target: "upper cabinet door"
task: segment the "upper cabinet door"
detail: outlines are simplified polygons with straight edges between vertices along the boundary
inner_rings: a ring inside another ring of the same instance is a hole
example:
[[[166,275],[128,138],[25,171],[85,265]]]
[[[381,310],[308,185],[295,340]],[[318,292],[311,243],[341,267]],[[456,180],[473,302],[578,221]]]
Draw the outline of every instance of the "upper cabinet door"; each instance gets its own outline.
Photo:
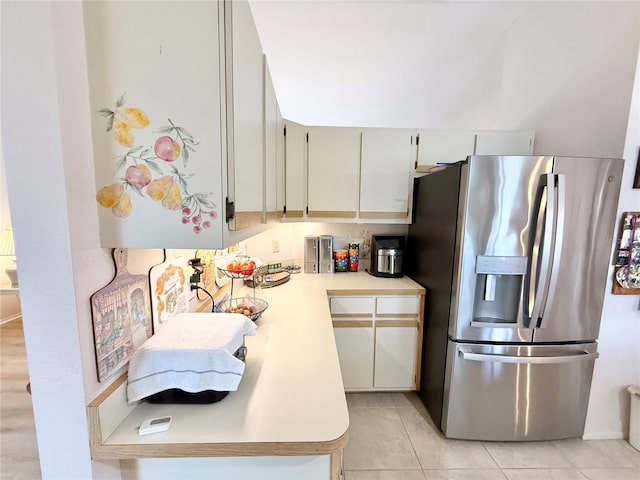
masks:
[[[219,15],[218,2],[84,2],[83,6],[96,186],[96,197],[100,228],[101,246],[107,247],[152,248],[203,248],[222,247],[224,230],[223,201],[220,83]]]
[[[285,219],[298,218],[304,217],[306,185],[305,181],[306,143],[306,127],[300,124],[285,119],[285,127],[286,131],[285,138]]]
[[[454,163],[458,161],[465,160],[469,155],[473,155],[475,146],[475,132],[471,131],[441,130],[419,130],[419,135],[416,171],[426,171],[440,163]]]
[[[278,212],[278,220],[282,220],[285,211],[286,201],[286,188],[285,153],[285,121],[282,116],[279,106],[276,103],[276,168],[277,172],[276,177],[276,201]]]
[[[264,61],[261,45],[248,2],[238,0],[224,2],[225,12],[227,130],[228,192],[229,200],[235,203],[235,218],[229,222],[229,229],[237,230],[258,225],[266,222],[265,191],[264,100]]]
[[[281,211],[278,205],[278,176],[279,172],[278,163],[278,143],[279,133],[278,129],[279,113],[277,102],[270,72],[265,58],[264,69],[265,67],[264,98],[264,131],[265,153],[265,174],[264,176],[265,184],[264,188],[265,194],[266,218],[268,223],[277,221],[281,216]]]
[[[356,128],[324,127],[310,127],[308,131],[308,180],[307,216],[312,217],[326,217],[355,218],[358,210],[360,157],[361,145],[361,130]]]
[[[405,129],[380,129],[368,128],[362,130],[362,146],[359,217],[369,219],[380,219],[403,218],[408,216],[410,189],[412,180],[414,131]]]
[[[531,155],[533,152],[533,148],[535,133],[532,131],[512,132],[504,131],[497,131],[493,132],[478,132],[476,135],[476,142],[475,155]]]

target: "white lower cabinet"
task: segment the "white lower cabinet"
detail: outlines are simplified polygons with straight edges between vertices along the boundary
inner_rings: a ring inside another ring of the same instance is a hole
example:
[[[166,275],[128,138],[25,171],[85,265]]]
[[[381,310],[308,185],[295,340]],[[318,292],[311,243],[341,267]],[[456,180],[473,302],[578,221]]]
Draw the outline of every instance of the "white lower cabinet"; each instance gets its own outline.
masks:
[[[418,354],[421,348],[422,316],[422,297],[418,295],[372,295],[348,296],[329,296],[334,331],[345,391],[397,390],[415,390],[419,384],[418,375]]]
[[[339,356],[342,375],[345,389],[369,389],[373,387],[374,367],[374,331],[370,320],[369,322],[370,326],[347,327],[343,327],[338,324],[342,323],[346,324],[350,322],[334,322],[334,333]]]
[[[374,387],[379,388],[387,388],[391,389],[404,388],[408,390],[416,389],[416,352],[418,332],[417,326],[393,326],[377,326],[375,332]]]

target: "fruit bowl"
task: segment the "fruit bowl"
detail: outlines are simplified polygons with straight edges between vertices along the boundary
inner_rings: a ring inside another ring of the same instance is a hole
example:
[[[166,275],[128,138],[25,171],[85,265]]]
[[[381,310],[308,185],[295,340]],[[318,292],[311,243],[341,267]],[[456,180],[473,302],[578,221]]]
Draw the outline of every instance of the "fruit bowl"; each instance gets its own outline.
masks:
[[[262,262],[256,257],[240,256],[235,256],[237,257],[223,259],[216,261],[216,266],[220,272],[231,278],[247,278],[252,276],[255,270],[261,266]]]
[[[235,298],[221,302],[218,306],[220,312],[227,313],[240,313],[248,317],[253,321],[256,321],[268,307],[268,303],[263,299],[252,297],[241,297]]]

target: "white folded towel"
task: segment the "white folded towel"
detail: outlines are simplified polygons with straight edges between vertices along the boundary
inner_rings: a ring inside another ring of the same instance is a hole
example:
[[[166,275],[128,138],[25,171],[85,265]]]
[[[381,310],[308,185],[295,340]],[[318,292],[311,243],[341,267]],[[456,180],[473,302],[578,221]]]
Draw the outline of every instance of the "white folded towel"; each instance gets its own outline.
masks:
[[[232,355],[244,344],[244,335],[255,335],[256,325],[244,315],[233,313],[182,313],[175,317],[155,334],[144,342],[134,353],[130,361],[129,367],[127,391],[128,401],[132,402],[168,389],[177,388],[193,393],[207,390],[226,391],[237,391],[246,364]]]

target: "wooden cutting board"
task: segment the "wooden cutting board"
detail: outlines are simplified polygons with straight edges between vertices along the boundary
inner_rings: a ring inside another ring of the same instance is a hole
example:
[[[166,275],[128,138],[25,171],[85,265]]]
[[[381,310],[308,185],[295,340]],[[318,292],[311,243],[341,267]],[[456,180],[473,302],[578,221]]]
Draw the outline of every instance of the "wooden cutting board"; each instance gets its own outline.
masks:
[[[201,276],[202,287],[206,289],[211,295],[215,295],[217,291],[231,280],[230,278],[220,272],[215,265],[215,259],[219,252],[216,250],[197,250],[195,256],[197,258],[201,258],[201,261],[204,266],[202,277]],[[203,292],[196,290],[198,299],[203,300],[209,297]]]
[[[162,263],[151,268],[149,276],[151,289],[152,293],[151,298],[151,302],[154,332],[157,332],[159,328],[178,314],[189,311],[190,284],[188,280],[188,260],[184,257],[174,257],[165,250],[165,261]]]
[[[113,252],[115,267],[115,276],[111,282],[93,294],[90,299],[91,305],[94,335],[98,380],[101,382],[107,379],[122,367],[127,364],[134,351],[152,335],[152,324],[149,281],[147,275],[132,275],[127,271],[128,249],[116,248]]]

